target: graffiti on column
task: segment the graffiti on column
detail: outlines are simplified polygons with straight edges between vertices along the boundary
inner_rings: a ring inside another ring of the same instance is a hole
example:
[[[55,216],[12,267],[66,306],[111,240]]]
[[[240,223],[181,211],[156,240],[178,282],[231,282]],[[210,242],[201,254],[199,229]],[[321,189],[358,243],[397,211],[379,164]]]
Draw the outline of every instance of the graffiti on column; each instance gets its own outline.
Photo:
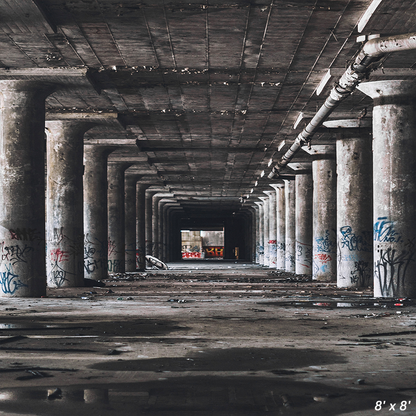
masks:
[[[50,251],[50,258],[51,270],[48,277],[51,282],[58,287],[61,287],[67,280],[68,282],[67,276],[68,272],[63,268],[63,264],[69,261],[69,254],[67,251],[63,251],[59,248]]]
[[[372,249],[371,240],[371,236],[369,232],[364,232],[360,235],[356,235],[353,231],[351,226],[344,226],[340,228],[341,239],[340,240],[341,248],[346,248],[350,251],[363,251],[370,252]]]
[[[308,268],[310,268],[312,264],[312,246],[309,244],[305,244],[298,241],[296,241],[296,262],[297,262],[302,266]]]
[[[59,229],[55,228],[54,231],[53,244],[55,247],[59,245],[65,245],[63,246],[69,250],[64,250],[60,247],[54,248],[49,251],[49,257],[50,271],[48,275],[48,280],[53,285],[57,287],[63,286],[69,279],[66,277],[70,275],[74,276],[78,273],[82,273],[83,267],[84,267],[83,262],[79,257],[82,252],[83,242],[83,238],[80,234],[78,238],[73,239],[69,238],[64,232],[63,226]]]
[[[402,241],[401,235],[395,229],[395,222],[390,220],[386,217],[378,217],[377,221],[374,226],[374,241],[379,242],[395,242],[397,243]]]
[[[145,251],[144,247],[139,246],[136,251],[136,268],[139,269],[143,268],[143,266],[145,262]]]
[[[0,290],[5,294],[13,294],[21,287],[28,287],[19,279],[19,275],[15,271],[14,266],[21,263],[27,263],[27,255],[32,252],[34,248],[25,244],[19,244],[7,245],[4,241],[0,243],[1,260],[0,267]]]
[[[378,217],[374,227],[374,241],[378,243],[392,243],[390,244],[377,244],[377,249],[374,255],[374,269],[375,281],[378,283],[381,295],[387,297],[393,297],[399,294],[404,287],[408,267],[414,260],[415,249],[414,240],[410,240],[406,243],[403,237],[395,228],[395,222],[388,219],[388,217]]]
[[[354,285],[361,287],[371,284],[371,275],[372,271],[369,262],[365,260],[366,256],[360,253],[368,253],[372,251],[371,232],[362,232],[361,234],[357,234],[353,231],[352,226],[347,225],[339,228],[338,252],[338,266],[339,270],[346,270],[347,276],[342,275],[338,278],[344,280],[348,279]]]
[[[378,282],[381,294],[386,297],[395,297],[403,287],[408,266],[413,261],[414,251],[413,249],[407,249],[397,250],[392,247],[385,249],[380,248],[377,250],[378,254],[378,258],[375,262],[375,270],[374,268],[375,277]]]
[[[319,253],[331,253],[335,252],[335,245],[334,241],[330,239],[330,234],[329,230],[326,230],[323,237],[317,237],[315,238],[316,244],[316,251]]]
[[[123,269],[122,260],[116,259],[111,259],[109,258],[107,261],[107,270],[108,272],[119,273],[123,271]],[[107,247],[108,253],[108,257],[110,257],[113,255],[119,252],[116,245],[115,241],[114,241],[109,238],[108,241]]]
[[[117,253],[116,245],[115,241],[112,241],[109,237],[108,242],[108,256],[110,257],[113,253]]]
[[[315,275],[319,273],[326,273],[328,270],[330,262],[333,260],[331,253],[335,253],[335,249],[336,245],[334,241],[330,237],[330,231],[326,230],[323,236],[315,238],[316,247],[315,248],[316,252],[313,259],[313,272]]]
[[[371,271],[370,264],[369,262],[360,260],[361,261],[358,261],[354,262],[354,270],[351,271],[351,276],[350,278],[352,283],[357,286],[360,287],[366,286],[370,283],[369,278],[370,276],[371,278]]]
[[[120,260],[108,260],[108,269],[107,267],[108,272],[118,273],[122,272],[122,261]]]
[[[287,253],[285,255],[285,260],[287,267],[292,268],[290,269],[295,268],[295,256],[291,254]]]
[[[108,247],[107,241],[103,242],[100,241],[96,238],[93,239],[94,241],[91,240],[88,234],[86,234],[84,240],[84,269],[87,274],[90,274],[107,266],[105,260],[106,254]]]
[[[285,251],[286,247],[285,243],[283,242],[277,242],[276,245],[277,251]]]

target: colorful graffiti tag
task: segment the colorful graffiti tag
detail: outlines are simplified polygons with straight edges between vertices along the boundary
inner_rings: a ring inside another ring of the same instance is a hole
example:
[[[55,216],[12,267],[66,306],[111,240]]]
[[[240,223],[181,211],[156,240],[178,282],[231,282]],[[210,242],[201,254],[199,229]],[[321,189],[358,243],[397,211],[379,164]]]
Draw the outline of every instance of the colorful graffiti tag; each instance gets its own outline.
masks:
[[[204,254],[205,252],[205,257],[209,258],[216,257],[223,257],[224,247],[222,246],[204,246],[203,249]]]

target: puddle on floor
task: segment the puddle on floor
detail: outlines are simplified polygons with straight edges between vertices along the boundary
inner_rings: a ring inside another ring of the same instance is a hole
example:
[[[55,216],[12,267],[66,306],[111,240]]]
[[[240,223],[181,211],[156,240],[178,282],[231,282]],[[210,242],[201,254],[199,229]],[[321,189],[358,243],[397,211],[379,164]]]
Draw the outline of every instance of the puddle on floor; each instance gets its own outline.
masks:
[[[61,326],[59,325],[36,324],[25,323],[0,323],[0,330],[6,330],[33,329],[37,329],[41,328],[44,329],[48,329],[53,328],[51,329],[61,328]]]
[[[88,326],[83,323],[62,323],[42,322],[38,319],[35,323],[28,317],[19,317],[15,318],[8,318],[8,321],[0,323],[0,336],[12,331],[19,332],[26,334],[29,330],[33,334],[37,333],[42,334],[46,329],[49,334],[60,334],[65,331],[67,335],[75,330],[78,334],[81,330],[84,334],[93,335],[120,336],[136,336],[140,335],[145,336],[169,333],[175,331],[187,329],[188,328],[176,325],[176,322],[164,320],[150,319],[130,319],[127,321],[106,321],[88,322]]]
[[[170,357],[147,359],[113,361],[103,362],[91,365],[91,369],[109,371],[147,371],[164,372],[233,371],[237,372],[246,371],[270,371],[285,368],[295,368],[313,365],[325,365],[335,363],[346,363],[345,359],[340,353],[310,349],[274,348],[231,348],[227,349],[217,348],[190,352],[184,357]]]
[[[267,305],[271,305],[283,307],[307,307],[328,308],[332,309],[339,308],[372,308],[376,309],[391,308],[391,309],[409,306],[416,306],[416,301],[402,298],[394,299],[385,299],[375,298],[362,300],[354,298],[356,299],[333,299],[329,300],[311,299],[306,300],[300,299],[291,301],[273,302],[258,302],[258,304]]]
[[[371,391],[333,387],[318,383],[292,381],[288,378],[254,376],[232,377],[209,376],[163,378],[153,381],[138,383],[100,384],[84,386],[60,386],[0,389],[0,410],[8,415],[16,414],[39,416],[89,416],[93,415],[108,416],[134,416],[144,414],[174,416],[216,415],[223,416],[251,416],[265,414],[278,414],[303,416],[318,415],[329,415],[334,416],[349,412],[356,412],[373,409],[381,396],[386,403],[407,403],[407,409],[399,414],[415,414],[416,407],[411,397],[404,392],[388,390],[378,391]]]

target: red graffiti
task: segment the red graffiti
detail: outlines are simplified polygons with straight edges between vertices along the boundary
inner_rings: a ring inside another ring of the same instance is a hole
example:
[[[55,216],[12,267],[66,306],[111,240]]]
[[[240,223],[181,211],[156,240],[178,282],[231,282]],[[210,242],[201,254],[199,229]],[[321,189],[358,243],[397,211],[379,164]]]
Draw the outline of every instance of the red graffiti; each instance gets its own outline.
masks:
[[[277,242],[277,240],[269,240],[269,244],[276,244]]]
[[[186,252],[182,253],[182,258],[201,258],[201,253],[199,252]]]
[[[69,256],[68,252],[64,251],[63,251],[59,248],[51,250],[51,261],[54,262],[60,262],[67,261],[69,260]]]
[[[317,254],[313,257],[316,259],[322,262],[322,263],[326,263],[332,260],[332,257],[329,255],[325,253],[321,253],[323,254]]]

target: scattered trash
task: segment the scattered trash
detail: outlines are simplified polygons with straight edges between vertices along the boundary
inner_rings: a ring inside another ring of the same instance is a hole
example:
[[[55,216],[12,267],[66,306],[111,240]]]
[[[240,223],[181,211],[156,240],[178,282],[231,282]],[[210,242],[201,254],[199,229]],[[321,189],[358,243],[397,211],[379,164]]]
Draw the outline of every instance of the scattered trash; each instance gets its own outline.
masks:
[[[60,388],[56,388],[52,393],[48,394],[48,400],[62,399],[62,390]]]
[[[363,379],[359,379],[354,383],[359,385],[363,385],[365,384],[365,380]]]
[[[313,397],[313,400],[317,402],[327,402],[329,400],[329,396],[327,395],[318,395]]]
[[[163,262],[157,258],[149,255],[146,255],[145,257],[148,262],[159,269],[166,270],[168,270],[168,266]]]
[[[167,302],[173,302],[182,303],[186,303],[187,301],[183,299],[168,299]]]
[[[280,396],[282,400],[284,406],[288,408],[289,408],[293,405],[292,404],[288,395],[285,394]]]

